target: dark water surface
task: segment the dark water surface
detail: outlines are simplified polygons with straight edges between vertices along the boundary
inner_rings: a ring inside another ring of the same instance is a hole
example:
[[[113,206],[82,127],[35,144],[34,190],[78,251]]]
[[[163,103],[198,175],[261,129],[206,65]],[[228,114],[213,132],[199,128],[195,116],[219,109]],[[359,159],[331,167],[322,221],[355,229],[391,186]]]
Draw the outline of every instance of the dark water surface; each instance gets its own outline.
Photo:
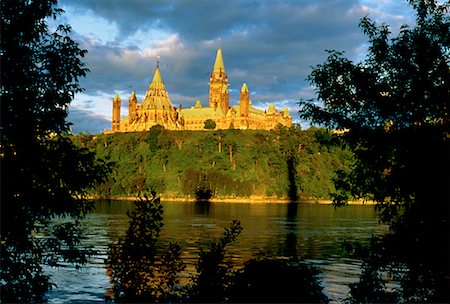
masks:
[[[182,247],[184,261],[188,264],[188,269],[192,269],[198,255],[199,247],[206,247],[211,240],[222,236],[224,227],[228,226],[234,218],[240,220],[244,230],[229,250],[233,259],[238,266],[253,256],[295,256],[316,266],[321,273],[320,278],[326,294],[333,301],[339,301],[346,297],[348,292],[347,284],[357,280],[360,272],[360,261],[346,258],[341,246],[346,241],[360,241],[366,244],[372,234],[385,232],[387,227],[379,224],[377,216],[373,206],[355,205],[338,208],[326,205],[312,204],[303,204],[293,205],[274,203],[215,203],[203,205],[192,203],[164,202],[164,225],[161,238],[162,242],[177,241]],[[47,270],[58,287],[48,294],[49,303],[78,302],[104,302],[105,291],[111,287],[104,266],[108,244],[123,234],[128,226],[127,209],[133,206],[133,202],[121,201],[96,201],[96,212],[88,216],[85,221],[87,238],[86,243],[93,246],[99,252],[82,270],[76,270],[72,267],[65,267]]]

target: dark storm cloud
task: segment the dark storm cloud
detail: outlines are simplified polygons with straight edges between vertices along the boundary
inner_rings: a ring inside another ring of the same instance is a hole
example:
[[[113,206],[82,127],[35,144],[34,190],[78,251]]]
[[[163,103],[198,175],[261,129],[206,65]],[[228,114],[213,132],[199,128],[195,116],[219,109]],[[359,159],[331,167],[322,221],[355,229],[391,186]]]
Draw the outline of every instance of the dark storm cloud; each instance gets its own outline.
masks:
[[[150,1],[146,0],[124,0],[120,1],[102,0],[60,0],[59,3],[64,7],[70,7],[74,8],[79,12],[89,11],[94,15],[118,24],[121,34],[124,36],[131,34],[141,28],[156,25],[159,23],[159,19],[170,11],[171,7],[168,0],[154,0]]]
[[[128,95],[132,90],[136,90],[137,94],[144,95],[154,74],[156,63],[156,56],[148,56],[141,50],[134,48],[124,47],[118,44],[112,43],[103,44],[98,41],[83,36],[75,37],[80,43],[80,47],[89,50],[85,60],[90,72],[86,78],[81,80],[81,84],[89,94],[106,93],[113,95],[119,91],[126,91]],[[186,49],[174,47],[161,55],[160,69],[167,89],[171,95],[180,95],[181,99],[194,101],[208,91],[209,72],[215,51],[207,56],[209,60],[202,58],[201,53]],[[202,61],[211,61],[206,65],[202,65]],[[123,100],[129,96],[121,96]]]
[[[209,40],[227,36],[234,32],[263,28],[270,29],[280,34],[284,31],[290,39],[313,39],[314,35],[332,35],[340,32],[349,25],[345,19],[350,10],[358,5],[357,0],[327,1],[308,0],[304,1],[273,1],[235,0],[221,1],[201,0],[193,1],[189,0],[167,1],[128,0],[124,1],[96,0],[97,1],[85,0],[72,1],[64,0],[60,2],[66,6],[74,7],[81,11],[86,10],[101,18],[117,24],[121,35],[118,39],[122,39],[140,29],[145,29],[151,26],[178,33],[183,40]],[[321,32],[315,33],[310,32],[317,29]],[[284,37],[282,35],[272,38]],[[274,43],[280,40],[276,39]]]
[[[111,121],[91,111],[72,107],[69,112],[68,116],[67,121],[72,123],[72,131],[74,135],[81,132],[93,134],[97,134],[106,129],[110,129],[111,125]]]
[[[197,98],[207,105],[209,76],[218,45],[222,46],[226,68],[229,76],[231,102],[236,104],[242,83],[247,82],[255,106],[270,103],[282,104],[294,109],[298,100],[303,96],[313,94],[305,80],[312,67],[322,62],[326,56],[325,49],[343,50],[352,59],[357,59],[365,39],[358,29],[359,19],[368,14],[368,10],[356,0],[302,1],[251,1],[233,0],[225,1],[197,0],[159,1],[133,0],[121,1],[99,0],[80,0],[74,1],[62,0],[62,5],[78,13],[88,12],[117,25],[118,33],[114,41],[104,42],[81,36],[81,45],[89,51],[86,60],[92,73],[82,82],[88,93],[103,92],[113,95],[117,90],[128,94],[134,89],[140,96],[144,95],[153,74],[156,62],[156,52],[161,56],[161,71],[169,94],[174,104],[192,105]],[[153,44],[154,54],[148,54],[132,42],[122,43],[138,32],[147,33],[151,27],[165,31],[171,37]],[[129,96],[121,96],[124,101]]]

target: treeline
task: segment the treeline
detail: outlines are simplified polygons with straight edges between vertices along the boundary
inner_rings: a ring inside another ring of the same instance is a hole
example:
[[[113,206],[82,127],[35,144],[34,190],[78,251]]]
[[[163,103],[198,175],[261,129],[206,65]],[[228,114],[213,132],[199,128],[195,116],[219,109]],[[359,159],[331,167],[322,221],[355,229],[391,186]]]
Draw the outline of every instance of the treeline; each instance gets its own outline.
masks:
[[[269,131],[253,130],[179,131],[169,131],[160,126],[155,126],[149,132],[121,133],[95,135],[81,134],[74,137],[75,144],[94,150],[98,158],[108,160],[113,167],[112,173],[103,184],[97,186],[91,190],[91,195],[101,197],[134,196],[138,193],[154,191],[164,197],[248,197],[252,195],[267,197],[312,199],[327,199],[334,188],[332,180],[335,176],[337,170],[346,170],[353,161],[351,152],[333,144],[333,136],[327,130],[314,128],[302,131],[298,125],[289,129],[281,128]]]

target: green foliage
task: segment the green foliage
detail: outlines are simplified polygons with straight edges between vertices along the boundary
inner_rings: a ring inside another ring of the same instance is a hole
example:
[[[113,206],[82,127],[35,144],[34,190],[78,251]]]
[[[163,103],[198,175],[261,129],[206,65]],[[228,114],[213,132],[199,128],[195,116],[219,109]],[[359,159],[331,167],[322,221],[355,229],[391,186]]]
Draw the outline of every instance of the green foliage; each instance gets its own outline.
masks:
[[[437,176],[439,168],[434,161],[444,162],[440,151],[444,151],[449,125],[447,104],[449,99],[449,81],[450,73],[448,63],[449,42],[448,17],[443,14],[444,8],[434,8],[435,4],[427,4],[423,1],[413,1],[414,5],[421,8],[417,22],[420,26],[412,29],[404,25],[396,39],[389,39],[390,32],[386,25],[378,26],[366,17],[362,19],[360,26],[363,32],[368,35],[370,44],[368,57],[365,61],[355,64],[343,57],[341,52],[331,51],[326,62],[316,67],[309,77],[312,85],[317,86],[317,96],[323,103],[323,107],[317,105],[312,101],[302,101],[301,116],[331,128],[348,129],[343,137],[356,153],[357,161],[349,177],[353,181],[359,181],[352,184],[351,195],[383,202],[388,201],[403,203],[410,203],[419,196],[423,199],[429,196],[432,188],[439,193],[443,190],[435,187],[440,183],[429,184],[429,176]],[[410,179],[411,175],[419,178]]]
[[[181,251],[180,245],[171,242],[166,250],[158,249],[158,241],[163,223],[163,208],[159,199],[154,196],[150,198],[146,197],[140,198],[135,204],[135,209],[127,213],[130,218],[130,224],[124,238],[109,246],[107,266],[111,274],[116,302],[126,303],[135,302],[141,303],[168,302],[180,296],[176,287],[180,279],[179,273],[186,267],[180,259]]]
[[[400,301],[413,302],[448,302],[449,252],[449,208],[449,129],[448,102],[450,98],[450,70],[449,63],[450,28],[449,3],[439,4],[433,0],[409,0],[417,13],[416,25],[412,27],[404,25],[396,38],[392,38],[388,26],[384,25],[379,26],[366,17],[361,20],[360,27],[369,40],[368,58],[357,64],[343,57],[343,53],[331,50],[326,61],[314,68],[309,78],[322,105],[313,100],[301,101],[301,116],[330,128],[349,130],[341,137],[355,154],[356,160],[351,169],[340,171],[336,185],[337,192],[334,198],[336,204],[345,203],[351,197],[375,200],[380,211],[380,220],[390,223],[391,233],[383,239],[384,246],[390,250],[387,254],[379,255],[378,267],[401,265],[408,270],[401,279],[402,285]]]
[[[352,154],[347,150],[332,145],[333,138],[328,131],[313,128],[303,131],[297,126],[287,129],[281,128],[273,131],[233,130],[220,130],[212,132],[192,131],[168,131],[157,125],[148,132],[119,134],[99,135],[87,140],[85,136],[78,136],[73,139],[79,145],[96,151],[98,157],[106,158],[115,164],[114,174],[103,184],[97,187],[91,194],[102,197],[133,196],[142,191],[156,191],[164,196],[196,198],[199,191],[207,191],[213,197],[241,197],[274,195],[278,197],[327,199],[334,188],[332,181],[338,169],[347,170],[352,162]]]
[[[209,130],[214,130],[216,127],[216,122],[211,119],[207,119],[206,121],[205,119],[204,125],[204,129]]]
[[[75,94],[82,91],[77,80],[89,72],[81,60],[86,53],[68,35],[72,29],[67,25],[59,25],[54,32],[49,32],[47,18],[56,19],[63,11],[55,7],[56,0],[42,1],[1,1],[1,80],[1,150],[0,157],[2,166],[1,193],[1,302],[42,302],[44,294],[52,285],[42,271],[42,264],[58,265],[60,259],[76,263],[84,263],[89,252],[80,247],[81,233],[78,222],[92,207],[85,200],[87,189],[102,180],[107,171],[105,164],[95,158],[95,153],[84,148],[75,146],[65,133],[69,131],[69,124],[65,121],[68,106]],[[56,226],[55,220],[62,218],[66,220]],[[42,233],[46,233],[46,238],[37,238]]]

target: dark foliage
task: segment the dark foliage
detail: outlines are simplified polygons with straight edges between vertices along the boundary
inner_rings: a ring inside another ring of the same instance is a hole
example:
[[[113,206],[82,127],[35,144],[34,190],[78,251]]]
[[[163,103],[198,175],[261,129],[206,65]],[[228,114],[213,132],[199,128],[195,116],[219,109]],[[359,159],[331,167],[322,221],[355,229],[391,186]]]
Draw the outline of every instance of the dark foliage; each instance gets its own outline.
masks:
[[[212,196],[212,191],[206,187],[198,187],[195,192],[196,201],[201,202],[201,201],[205,201],[207,202]]]
[[[369,50],[367,59],[359,63],[354,63],[343,57],[342,52],[330,51],[328,59],[322,64],[315,67],[309,78],[316,91],[322,107],[312,100],[301,101],[301,116],[331,128],[346,131],[341,137],[355,153],[356,161],[351,170],[341,172],[336,183],[337,192],[334,198],[336,204],[343,204],[351,197],[369,199],[377,201],[381,220],[390,224],[391,232],[372,246],[373,252],[368,255],[363,275],[375,274],[384,269],[398,269],[390,273],[402,282],[397,297],[398,301],[415,302],[449,302],[449,296],[449,171],[449,129],[448,102],[450,98],[450,73],[449,62],[450,28],[449,3],[440,5],[434,0],[410,0],[411,5],[416,9],[417,17],[415,27],[403,26],[397,37],[392,38],[387,25],[378,26],[367,17],[361,19],[360,27],[369,38]],[[369,280],[362,278],[361,286],[353,285],[352,290],[360,294],[363,287],[369,293],[378,288],[366,284]],[[380,299],[376,297],[372,299],[357,298],[356,301],[376,301]]]
[[[209,130],[214,130],[216,127],[216,122],[211,119],[207,119],[204,123],[204,129]]]
[[[224,237],[216,241],[211,243],[209,250],[201,250],[199,260],[197,263],[197,274],[194,278],[194,283],[190,290],[190,297],[193,302],[218,303],[225,301],[227,290],[231,284],[233,279],[232,265],[226,261],[226,247],[232,243],[238,236],[241,232],[242,228],[239,221],[234,220],[229,227],[225,228]]]
[[[159,199],[154,196],[150,198],[146,197],[140,198],[135,204],[135,209],[127,213],[130,218],[130,224],[125,236],[116,243],[110,245],[107,263],[115,296],[115,302],[126,303],[141,303],[170,302],[180,297],[180,290],[175,289],[180,279],[179,273],[186,267],[180,259],[181,251],[180,245],[171,242],[165,250],[158,249],[158,241],[163,224],[163,208]]]
[[[316,277],[317,273],[314,269],[306,265],[291,265],[285,261],[270,259],[259,260],[255,259],[251,259],[245,263],[244,268],[239,271],[235,276],[233,285],[230,292],[230,303],[328,303],[328,299],[322,292],[322,288]]]
[[[114,301],[121,303],[222,303],[249,302],[277,302],[324,303],[328,302],[317,279],[317,271],[309,266],[291,262],[268,259],[250,260],[241,268],[231,262],[231,257],[227,250],[243,230],[239,221],[235,220],[225,230],[223,237],[211,243],[207,249],[201,249],[196,266],[196,273],[191,275],[190,280],[182,279],[180,273],[186,268],[180,257],[182,250],[175,242],[163,247],[159,238],[162,226],[163,209],[159,199],[153,196],[152,198],[139,199],[133,211],[129,211],[130,224],[125,237],[110,246],[107,267],[114,289]]]
[[[65,120],[68,106],[75,93],[82,91],[77,80],[88,72],[81,59],[86,53],[68,35],[72,29],[67,25],[59,25],[54,32],[50,32],[46,21],[51,18],[56,19],[63,11],[55,7],[56,0],[43,1],[1,1],[1,8],[1,115],[1,151],[0,156],[2,169],[1,188],[1,302],[42,302],[44,294],[52,285],[42,271],[42,264],[47,263],[54,266],[62,259],[69,262],[84,263],[89,252],[80,247],[81,235],[78,221],[68,221],[72,219],[79,220],[92,208],[85,200],[86,190],[101,180],[107,169],[103,163],[96,160],[95,154],[84,148],[76,147],[65,134],[70,128]],[[54,218],[65,219],[56,225]],[[39,234],[46,234],[47,238],[39,238]]]

